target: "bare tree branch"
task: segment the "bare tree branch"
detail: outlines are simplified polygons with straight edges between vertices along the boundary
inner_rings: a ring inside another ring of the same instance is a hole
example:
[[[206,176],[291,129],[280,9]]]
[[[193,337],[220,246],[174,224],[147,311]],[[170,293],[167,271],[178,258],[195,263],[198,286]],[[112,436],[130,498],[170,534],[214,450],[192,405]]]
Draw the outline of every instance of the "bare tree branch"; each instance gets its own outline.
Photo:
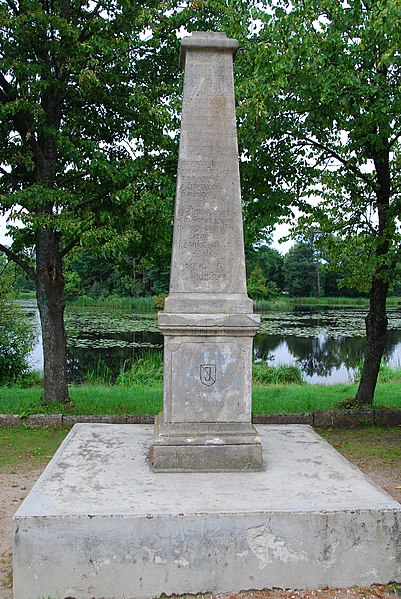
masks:
[[[75,247],[78,245],[80,240],[78,238],[73,240],[68,244],[66,246],[61,252],[61,256],[64,257]]]
[[[348,169],[352,171],[357,177],[366,183],[369,187],[373,187],[372,185],[372,181],[368,175],[362,172],[349,161],[345,159],[339,154],[334,150],[315,140],[311,139],[307,137],[303,137],[302,139],[309,144],[320,149],[325,152],[333,158],[337,160],[344,166]],[[288,131],[287,135],[291,135]]]
[[[19,11],[17,5],[12,1],[14,0],[6,0],[9,7],[12,9],[15,14],[19,14]]]
[[[33,279],[35,279],[35,272],[33,268],[24,260],[9,248],[0,243],[0,250],[10,259],[17,264]]]

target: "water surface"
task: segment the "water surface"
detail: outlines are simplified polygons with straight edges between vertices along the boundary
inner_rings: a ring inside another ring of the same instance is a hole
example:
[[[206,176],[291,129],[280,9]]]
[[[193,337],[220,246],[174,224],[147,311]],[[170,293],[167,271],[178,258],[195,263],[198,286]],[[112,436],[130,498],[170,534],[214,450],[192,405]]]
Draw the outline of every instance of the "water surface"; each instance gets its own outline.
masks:
[[[272,365],[295,364],[300,367],[304,380],[311,383],[329,384],[347,382],[353,379],[357,367],[363,356],[365,341],[364,320],[367,308],[350,308],[308,309],[304,307],[290,311],[263,312],[261,328],[254,341],[254,360],[265,361]],[[81,382],[87,370],[95,370],[101,359],[115,375],[135,356],[149,350],[162,350],[163,338],[157,327],[156,313],[135,313],[128,309],[116,309],[101,307],[69,307],[66,311],[66,326],[68,341],[68,367],[71,382]],[[389,319],[389,329],[385,345],[384,360],[392,366],[401,366],[401,309],[390,309],[388,313]],[[23,306],[31,318],[35,318],[37,323],[37,337],[35,347],[30,357],[31,368],[43,369],[39,319],[34,302],[22,302]]]

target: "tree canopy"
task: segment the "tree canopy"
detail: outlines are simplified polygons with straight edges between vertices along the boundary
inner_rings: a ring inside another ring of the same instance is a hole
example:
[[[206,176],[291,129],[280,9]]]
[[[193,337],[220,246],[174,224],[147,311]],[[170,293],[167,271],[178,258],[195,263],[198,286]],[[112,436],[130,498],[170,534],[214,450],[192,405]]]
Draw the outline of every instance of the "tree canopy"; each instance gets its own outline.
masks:
[[[247,3],[236,0],[229,11],[223,2],[208,2],[183,5],[174,0],[166,2],[113,0],[90,2],[79,0],[0,0],[0,212],[8,215],[13,242],[10,248],[0,244],[0,250],[17,263],[34,279],[43,332],[45,383],[45,400],[67,400],[65,334],[63,322],[64,300],[63,258],[76,246],[84,244],[103,252],[116,255],[127,251],[135,257],[164,252],[171,233],[176,161],[179,85],[181,74],[178,64],[179,48],[178,34],[184,25],[190,30],[214,28],[241,29],[250,17]],[[22,226],[13,226],[13,220],[18,218]]]
[[[397,0],[351,0],[345,3],[334,0],[294,0],[290,1],[260,2],[260,42],[255,50],[253,76],[248,79],[249,97],[253,98],[255,126],[261,150],[272,156],[278,148],[287,156],[280,171],[284,187],[293,192],[292,199],[304,215],[299,219],[299,228],[305,236],[318,231],[317,242],[329,252],[331,264],[338,263],[347,276],[346,283],[370,293],[370,309],[367,320],[367,351],[365,357],[366,377],[362,376],[357,398],[360,403],[372,401],[387,325],[385,302],[389,288],[394,280],[395,267],[400,254],[400,219],[401,189],[400,185],[401,41],[401,6]],[[362,393],[362,387],[368,378],[369,384]],[[320,197],[320,203],[309,200]]]

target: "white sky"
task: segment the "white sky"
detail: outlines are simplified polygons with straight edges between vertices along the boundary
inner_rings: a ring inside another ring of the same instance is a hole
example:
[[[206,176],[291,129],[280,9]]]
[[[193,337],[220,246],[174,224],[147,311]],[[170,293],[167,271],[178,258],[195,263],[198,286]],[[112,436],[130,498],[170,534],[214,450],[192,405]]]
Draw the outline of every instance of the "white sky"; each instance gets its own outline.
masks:
[[[5,244],[9,244],[10,240],[6,238],[6,217],[4,216],[0,216],[0,243]]]
[[[284,224],[279,224],[275,226],[274,232],[272,238],[272,242],[271,247],[279,251],[283,255],[287,253],[290,248],[294,245],[294,241],[291,240],[280,243],[279,239],[289,234],[289,229],[288,225]]]

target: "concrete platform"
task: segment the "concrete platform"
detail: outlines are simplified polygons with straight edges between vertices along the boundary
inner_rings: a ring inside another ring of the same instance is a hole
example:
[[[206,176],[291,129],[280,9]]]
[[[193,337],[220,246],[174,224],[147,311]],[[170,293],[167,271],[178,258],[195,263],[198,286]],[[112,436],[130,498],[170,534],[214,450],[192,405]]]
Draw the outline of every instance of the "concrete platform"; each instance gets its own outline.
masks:
[[[153,473],[146,460],[153,436],[153,426],[134,425],[77,424],[72,430],[14,517],[14,599],[35,599],[39,597],[91,599],[130,599],[157,596],[162,593],[235,592],[246,589],[365,585],[401,580],[401,506],[341,456],[306,425],[256,426],[263,443],[265,471],[242,473]]]

